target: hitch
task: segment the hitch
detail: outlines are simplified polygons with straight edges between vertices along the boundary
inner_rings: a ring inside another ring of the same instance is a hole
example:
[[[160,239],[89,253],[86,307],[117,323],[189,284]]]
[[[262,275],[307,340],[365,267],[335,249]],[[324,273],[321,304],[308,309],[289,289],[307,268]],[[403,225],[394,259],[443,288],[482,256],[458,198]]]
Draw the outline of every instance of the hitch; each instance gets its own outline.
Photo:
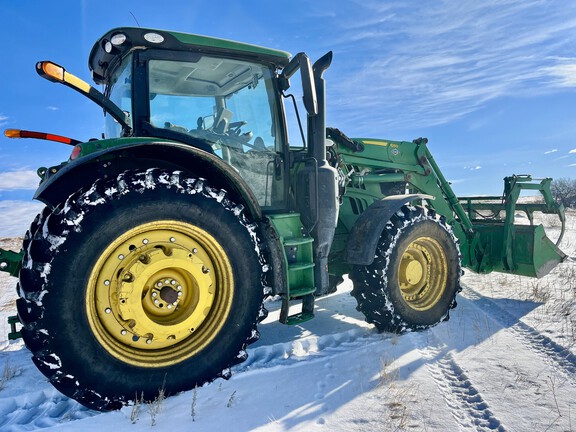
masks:
[[[22,250],[18,253],[0,248],[0,271],[8,272],[11,276],[18,277],[22,264],[22,260],[24,255],[24,251]]]
[[[14,340],[18,339],[22,337],[21,332],[16,330],[16,324],[20,324],[20,320],[19,320],[18,316],[9,316],[7,320],[9,325],[10,325],[10,331],[8,334],[8,339],[10,340]]]

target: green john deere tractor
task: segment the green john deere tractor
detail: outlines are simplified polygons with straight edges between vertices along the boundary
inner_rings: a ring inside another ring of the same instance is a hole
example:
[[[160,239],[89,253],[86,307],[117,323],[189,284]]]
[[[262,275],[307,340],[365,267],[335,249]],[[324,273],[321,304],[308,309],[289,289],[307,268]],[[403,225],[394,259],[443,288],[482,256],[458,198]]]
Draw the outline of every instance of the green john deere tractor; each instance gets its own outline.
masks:
[[[348,137],[339,130],[325,126],[325,72],[333,59],[330,52],[312,64],[303,52],[293,57],[285,52],[215,38],[138,28],[117,28],[104,35],[92,48],[89,64],[95,82],[105,87],[104,94],[50,61],[39,62],[35,68],[42,77],[71,87],[100,105],[105,112],[105,133],[101,139],[85,142],[41,132],[7,129],[7,137],[48,139],[72,145],[69,161],[37,171],[41,181],[34,197],[47,205],[26,232],[20,254],[0,249],[0,268],[19,278],[18,318],[11,321],[31,352],[34,363],[61,392],[96,410],[117,409],[140,393],[152,400],[160,388],[170,395],[230,374],[230,367],[246,359],[246,346],[258,339],[257,325],[267,314],[262,302],[269,294],[282,297],[280,322],[297,325],[314,317],[314,298],[334,291],[344,275],[349,273],[360,312],[380,331],[398,332],[425,329],[447,319],[459,291],[462,266],[481,274],[495,271],[542,277],[566,257],[531,218],[534,212],[557,214],[564,225],[564,211],[550,196],[550,179],[535,181],[528,176],[506,177],[503,196],[456,198],[422,138],[410,142]],[[544,199],[533,203],[518,202],[519,193],[526,189],[539,191]],[[303,97],[299,104],[288,92],[296,74]],[[293,137],[288,139],[287,109],[297,109]],[[529,216],[530,225],[514,225],[514,215],[521,210]]]

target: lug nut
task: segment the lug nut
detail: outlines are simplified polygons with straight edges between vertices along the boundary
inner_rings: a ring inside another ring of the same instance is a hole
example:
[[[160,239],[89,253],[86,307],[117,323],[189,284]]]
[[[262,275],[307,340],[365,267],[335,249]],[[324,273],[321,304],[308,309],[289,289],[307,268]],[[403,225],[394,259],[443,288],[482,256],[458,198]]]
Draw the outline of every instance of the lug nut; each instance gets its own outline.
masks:
[[[197,248],[193,248],[192,251],[195,255],[198,251],[198,249]]]
[[[118,257],[119,260],[123,260],[124,259],[124,255],[123,254],[119,254]]]
[[[109,286],[110,285],[110,281],[109,280],[105,280],[104,283],[105,286]]]
[[[124,329],[122,330],[121,331],[121,335],[126,335],[127,333],[128,332]]]
[[[177,240],[173,237],[171,237],[170,239],[170,243],[171,241],[172,243],[176,241]]]
[[[156,298],[158,294],[156,293],[158,292],[152,292],[151,296],[154,298]]]
[[[111,308],[106,308],[105,311],[106,314],[110,314],[112,312]]]
[[[149,241],[148,239],[144,239],[143,238],[142,243],[146,245],[147,243],[148,245]]]
[[[208,274],[210,271],[211,270],[203,266],[202,268],[202,272],[205,274]]]

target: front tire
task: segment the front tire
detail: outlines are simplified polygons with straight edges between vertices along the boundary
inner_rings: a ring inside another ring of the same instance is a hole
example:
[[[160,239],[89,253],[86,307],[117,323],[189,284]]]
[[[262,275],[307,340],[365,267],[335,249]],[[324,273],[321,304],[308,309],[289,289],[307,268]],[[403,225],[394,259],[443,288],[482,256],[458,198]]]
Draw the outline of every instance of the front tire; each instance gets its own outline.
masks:
[[[364,313],[367,321],[374,324],[378,330],[399,333],[411,330],[423,330],[449,318],[449,310],[456,305],[455,295],[461,290],[460,283],[461,268],[458,244],[450,228],[434,214],[420,207],[405,206],[390,219],[381,235],[373,263],[366,266],[355,265],[350,276],[354,285],[352,295],[356,298],[358,305],[357,309]]]
[[[24,325],[22,333],[38,367],[60,391],[94,410],[116,409],[135,397],[151,400],[162,390],[167,395],[190,389],[221,376],[229,377],[229,367],[246,359],[245,345],[258,339],[256,324],[263,315],[263,269],[255,228],[243,214],[242,207],[230,201],[224,191],[211,188],[204,180],[186,177],[181,172],[149,171],[121,174],[116,180],[97,183],[87,191],[75,194],[48,216],[32,237],[26,252],[20,280],[19,312]]]

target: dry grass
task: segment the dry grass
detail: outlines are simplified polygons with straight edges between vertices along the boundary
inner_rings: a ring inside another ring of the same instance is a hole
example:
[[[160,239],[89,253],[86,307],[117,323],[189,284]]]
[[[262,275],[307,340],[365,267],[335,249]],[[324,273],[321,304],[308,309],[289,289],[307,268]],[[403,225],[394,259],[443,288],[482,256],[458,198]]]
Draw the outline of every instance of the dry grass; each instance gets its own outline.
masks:
[[[3,369],[2,374],[0,377],[0,391],[4,389],[9,381],[15,377],[20,373],[20,369],[15,366],[13,366],[7,361],[4,365]]]
[[[429,400],[422,393],[416,383],[399,382],[400,378],[400,369],[395,363],[394,359],[382,358],[379,374],[378,388],[383,389],[381,399],[378,403],[386,407],[381,420],[382,430],[398,432],[419,430],[420,431],[426,431],[432,415],[432,409],[427,409]],[[381,411],[383,409],[379,406],[374,408]]]

